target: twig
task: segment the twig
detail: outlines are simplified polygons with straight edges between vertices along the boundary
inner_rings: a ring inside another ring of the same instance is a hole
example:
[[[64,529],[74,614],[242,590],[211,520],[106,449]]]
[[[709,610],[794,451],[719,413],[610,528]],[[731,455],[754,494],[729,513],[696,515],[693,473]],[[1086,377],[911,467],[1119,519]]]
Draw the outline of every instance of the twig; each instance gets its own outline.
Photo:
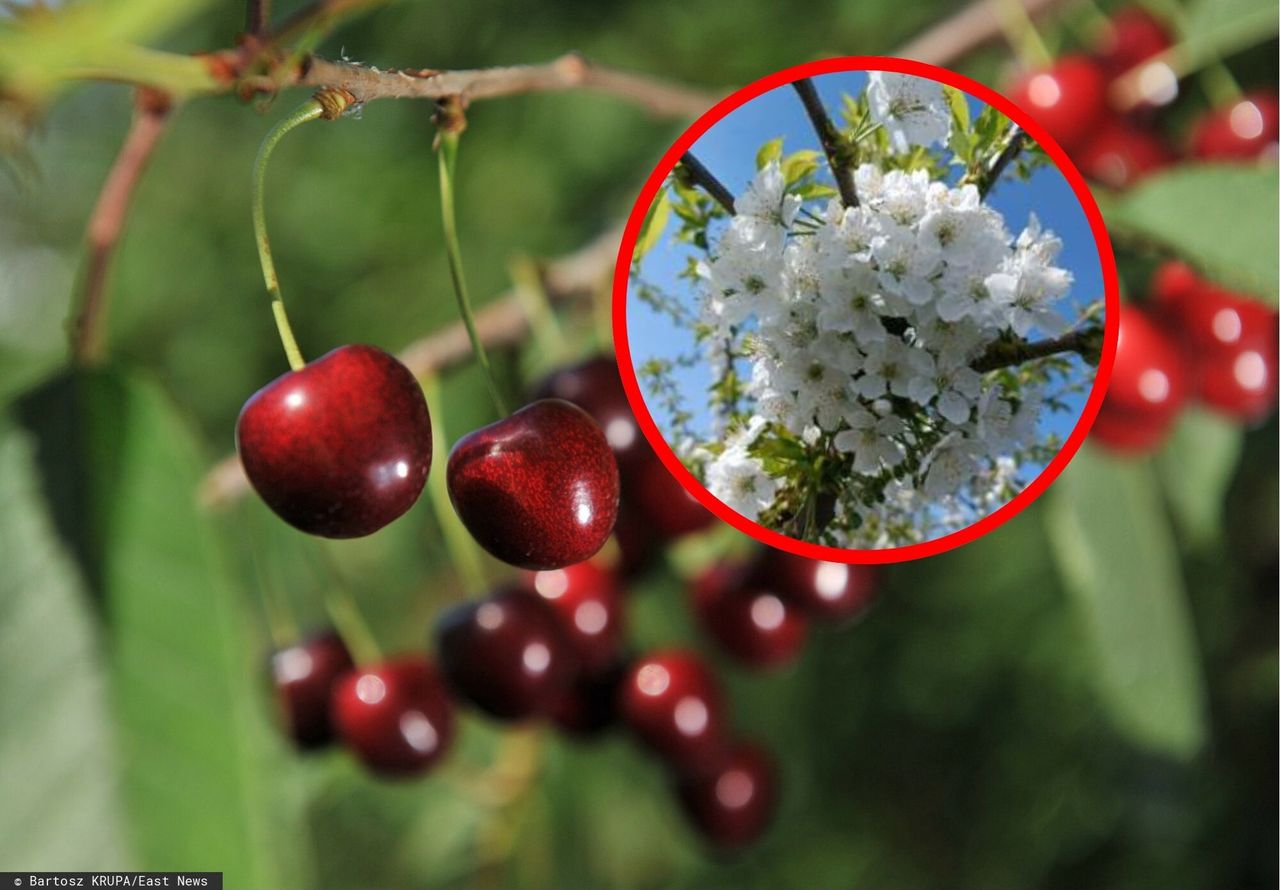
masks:
[[[104,183],[86,228],[87,262],[82,296],[71,326],[71,353],[75,363],[82,366],[96,364],[103,359],[105,340],[105,325],[111,265],[138,182],[164,130],[172,109],[168,97],[141,87],[136,94],[134,118],[125,139]]]
[[[835,179],[844,207],[858,207],[858,199],[854,182],[849,147],[828,114],[810,78],[804,78],[791,84],[799,95],[812,124],[818,136]]]
[[[1058,337],[1039,341],[1020,340],[1012,342],[998,342],[989,347],[986,353],[970,364],[975,371],[984,373],[1063,353],[1075,353],[1091,363],[1096,364],[1101,351],[1103,328],[1100,324],[1090,323]]]
[[[576,252],[546,264],[542,271],[544,286],[549,299],[556,301],[567,301],[590,293],[608,279],[614,265],[621,240],[621,229],[612,229]],[[470,342],[462,322],[455,322],[411,344],[399,353],[399,358],[416,377],[438,374],[471,361]],[[519,343],[528,335],[530,327],[519,296],[512,292],[507,292],[476,312],[476,328],[480,339],[493,348]],[[233,455],[223,459],[207,473],[200,487],[199,497],[202,504],[212,507],[228,506],[248,492],[248,484],[238,459]]]
[[[262,37],[269,33],[271,13],[271,0],[247,0],[246,7],[245,32],[256,37]]]
[[[1011,124],[1009,134],[1005,146],[981,175],[977,184],[979,194],[981,198],[985,198],[998,181],[1007,167],[1025,147],[1030,140],[1028,134],[1016,124]]]
[[[680,166],[684,168],[693,184],[702,188],[732,216],[735,212],[735,199],[732,193],[690,152],[685,152],[681,157]]]
[[[1002,36],[1002,10],[1006,0],[981,0],[968,6],[919,35],[892,53],[898,57],[914,59],[937,65],[945,65]],[[1023,7],[1033,19],[1068,3],[1072,0],[1022,0]]]

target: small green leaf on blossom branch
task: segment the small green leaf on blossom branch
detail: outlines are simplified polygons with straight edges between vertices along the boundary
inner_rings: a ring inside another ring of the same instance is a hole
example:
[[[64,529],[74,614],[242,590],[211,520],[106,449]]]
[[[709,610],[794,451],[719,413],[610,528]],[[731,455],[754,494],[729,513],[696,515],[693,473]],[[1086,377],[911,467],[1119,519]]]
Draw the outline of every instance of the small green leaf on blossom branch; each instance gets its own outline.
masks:
[[[821,162],[822,155],[819,151],[805,149],[794,152],[784,158],[781,162],[781,170],[785,181],[788,186],[798,183],[801,179],[817,171]]]
[[[778,137],[763,144],[758,151],[756,155],[756,166],[758,170],[764,168],[772,161],[778,160],[782,157],[783,137]]]
[[[651,205],[642,223],[633,252],[632,263],[634,268],[638,268],[641,260],[660,240],[667,226],[671,212],[671,203],[668,189],[663,187]]]
[[[959,90],[949,85],[942,89],[952,116],[952,126],[949,146],[956,157],[967,166],[971,161],[973,147],[973,138],[970,131],[970,117],[967,97]]]

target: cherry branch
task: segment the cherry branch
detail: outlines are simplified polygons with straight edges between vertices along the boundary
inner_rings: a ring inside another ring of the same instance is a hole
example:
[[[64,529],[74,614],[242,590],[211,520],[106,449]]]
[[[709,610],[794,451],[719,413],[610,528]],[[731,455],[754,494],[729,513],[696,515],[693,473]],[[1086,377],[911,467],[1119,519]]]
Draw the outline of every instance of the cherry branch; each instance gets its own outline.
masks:
[[[843,205],[848,208],[859,206],[854,182],[851,159],[849,155],[849,147],[827,112],[810,78],[804,78],[791,84],[799,95],[808,116],[818,136],[839,191]]]
[[[245,32],[250,35],[263,36],[269,31],[271,14],[271,0],[248,0],[246,4]]]
[[[686,173],[691,183],[700,187],[732,216],[735,212],[735,199],[732,193],[691,152],[686,152],[681,156],[680,166]]]
[[[83,293],[74,319],[70,327],[72,356],[75,363],[82,366],[95,364],[103,358],[105,338],[104,332],[111,265],[139,180],[168,122],[172,105],[167,97],[144,88],[137,91],[133,121],[117,156],[108,174],[86,227],[87,259]]]
[[[1058,337],[1037,341],[1018,340],[997,342],[991,345],[984,354],[970,364],[973,370],[984,373],[1060,354],[1074,353],[1079,355],[1091,364],[1096,364],[1100,357],[1103,335],[1103,326],[1098,323],[1089,323]]]
[[[612,229],[576,252],[546,263],[541,269],[542,286],[551,302],[566,302],[588,295],[607,284],[621,241],[621,229]],[[398,354],[399,359],[419,378],[442,373],[470,362],[472,353],[468,335],[462,322],[455,322],[410,344]],[[500,347],[518,344],[529,335],[530,323],[519,294],[513,289],[501,295],[475,313],[477,335],[487,346]],[[200,486],[199,499],[204,506],[220,507],[232,504],[248,492],[248,483],[238,458],[233,454],[221,460],[207,473]]]
[[[1011,124],[1009,134],[1005,145],[978,179],[977,185],[980,198],[985,198],[1003,174],[1008,165],[1012,163],[1030,141],[1029,135],[1020,127],[1016,124]]]

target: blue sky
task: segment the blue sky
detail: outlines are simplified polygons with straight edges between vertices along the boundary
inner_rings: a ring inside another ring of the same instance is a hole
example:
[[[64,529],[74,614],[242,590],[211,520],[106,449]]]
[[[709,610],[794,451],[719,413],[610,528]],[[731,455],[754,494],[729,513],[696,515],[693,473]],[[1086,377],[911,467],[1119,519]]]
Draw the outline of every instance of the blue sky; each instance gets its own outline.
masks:
[[[1003,214],[1011,231],[1016,234],[1026,223],[1031,212],[1037,213],[1042,224],[1062,237],[1065,246],[1058,263],[1072,272],[1076,280],[1067,302],[1083,304],[1103,296],[1103,285],[1100,260],[1087,218],[1067,180],[1054,166],[1046,166],[1036,171],[1027,183],[1005,180],[989,194],[988,204]],[[790,85],[770,91],[733,111],[704,134],[691,150],[734,194],[740,194],[755,173],[755,150],[764,142],[783,135],[785,153],[804,148],[821,148],[795,91]],[[636,367],[651,358],[672,358],[695,351],[692,336],[636,298],[628,298],[628,341]],[[669,232],[643,259],[642,276],[672,294],[685,296],[691,309],[697,304],[690,282],[676,278],[694,249],[674,241]],[[693,430],[704,433],[711,430],[705,395],[712,380],[709,365],[701,362],[694,367],[677,369],[675,378],[683,396],[684,407],[694,413]],[[865,72],[848,72],[817,77],[813,80],[830,113],[837,119],[843,93],[858,94],[866,86]],[[1065,438],[1074,425],[1086,397],[1073,399],[1071,412],[1044,415],[1041,428]],[[975,116],[986,106],[970,96],[971,115]],[[663,428],[666,418],[651,406],[657,424]]]

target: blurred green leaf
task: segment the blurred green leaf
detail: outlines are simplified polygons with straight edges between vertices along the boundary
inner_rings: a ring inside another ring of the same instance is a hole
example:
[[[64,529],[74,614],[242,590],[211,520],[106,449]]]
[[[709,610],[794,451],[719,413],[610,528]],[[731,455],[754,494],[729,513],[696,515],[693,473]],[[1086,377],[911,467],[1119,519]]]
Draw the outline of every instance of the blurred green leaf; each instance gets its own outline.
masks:
[[[1241,455],[1244,435],[1239,424],[1200,410],[1190,410],[1182,414],[1172,435],[1157,457],[1156,462],[1164,490],[1179,526],[1191,544],[1206,544],[1222,536],[1223,502]]]
[[[1276,246],[1280,237],[1280,178],[1274,165],[1265,168],[1220,164],[1183,165],[1148,179],[1128,193],[1108,199],[1103,205],[1107,226],[1116,233],[1150,241],[1188,259],[1214,280],[1275,300],[1280,292],[1280,279],[1275,260]]]
[[[1184,31],[1184,49],[1192,60],[1192,67],[1197,68],[1208,62],[1216,60],[1273,38],[1280,23],[1280,7],[1272,0],[1195,0],[1187,10]]]
[[[205,462],[167,397],[153,382],[113,371],[61,375],[21,401],[18,414],[37,439],[39,463],[54,519],[101,599],[110,654],[110,671],[129,827],[139,866],[153,870],[210,869],[225,872],[229,886],[264,886],[278,878],[266,864],[273,841],[266,830],[277,821],[267,800],[266,723],[257,712],[254,679],[262,663],[249,650],[247,628],[241,625],[236,594],[217,548],[212,523],[198,509],[193,495]]]
[[[1094,643],[1098,683],[1118,729],[1140,747],[1181,759],[1191,758],[1202,746],[1206,737],[1204,688],[1177,555],[1152,467],[1142,462],[1112,458],[1090,447],[1082,450],[1054,486],[1047,516],[1055,558]]]
[[[944,86],[944,94],[952,116],[952,125],[949,146],[958,158],[966,163],[971,159],[973,144],[970,132],[970,116],[967,98],[962,92],[951,86]]]
[[[783,141],[783,137],[778,137],[763,144],[757,152],[756,157],[756,163],[757,169],[762,169],[772,161],[780,160],[782,155]]]
[[[671,213],[672,206],[668,189],[663,188],[651,205],[642,223],[633,253],[632,263],[637,266],[640,261],[660,240],[667,226]]]
[[[4,806],[0,808],[0,863],[38,870],[121,869],[131,867],[124,834],[114,741],[94,617],[74,561],[56,535],[40,488],[31,439],[6,419],[0,419],[0,574],[0,727],[0,772],[4,777]]]
[[[822,153],[815,150],[799,150],[787,156],[781,163],[781,168],[785,182],[789,185],[814,172],[818,169]]]

